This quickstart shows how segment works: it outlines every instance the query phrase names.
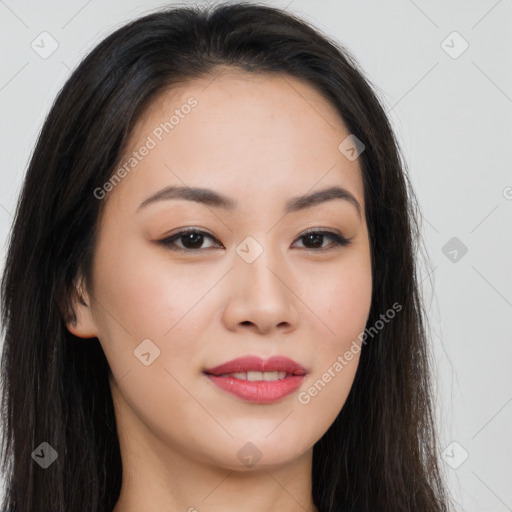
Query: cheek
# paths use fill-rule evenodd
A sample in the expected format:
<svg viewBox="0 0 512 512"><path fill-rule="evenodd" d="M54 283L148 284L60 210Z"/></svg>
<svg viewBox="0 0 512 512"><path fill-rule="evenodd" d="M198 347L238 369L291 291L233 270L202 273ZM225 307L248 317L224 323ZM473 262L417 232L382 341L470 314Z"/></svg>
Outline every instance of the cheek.
<svg viewBox="0 0 512 512"><path fill-rule="evenodd" d="M205 310L209 302L201 299L218 280L217 276L199 280L197 270L191 265L171 266L168 261L149 257L147 252L120 246L111 246L98 257L106 254L131 255L125 258L103 258L104 264L96 272L98 298L105 307L99 306L97 310L100 329L100 340L114 377L115 392L120 392L132 411L150 425L151 430L165 437L172 429L176 437L187 436L187 425L200 420L203 411L190 397L186 390L195 374L194 364L199 348L196 342L204 328L204 319L211 317L212 313ZM177 411L186 411L184 422L175 422ZM118 414L133 414L124 407ZM134 420L126 418L127 423Z"/></svg>
<svg viewBox="0 0 512 512"><path fill-rule="evenodd" d="M359 259L354 259L353 264L338 267L336 271L331 271L329 279L322 278L323 286L321 290L313 287L307 292L308 299L315 305L318 318L318 333L315 345L315 360L314 371L304 384L302 392L297 397L305 419L311 429L327 430L341 410L351 388L358 366L361 349L361 336L365 329L371 305L372 289L371 269L369 260L362 254Z"/></svg>
<svg viewBox="0 0 512 512"><path fill-rule="evenodd" d="M209 303L205 296L218 280L217 275L199 279L200 273L195 265L171 265L165 257L149 257L148 251L134 246L110 244L98 248L97 261L103 262L95 268L95 297L97 301L95 316L99 331L99 338L116 379L135 369L139 370L142 365L134 353L143 341L149 339L154 346L145 342L158 356L150 367L176 368L181 372L190 366L190 361L198 349L193 340L200 339L201 319L208 319L213 313L205 310Z"/></svg>
<svg viewBox="0 0 512 512"><path fill-rule="evenodd" d="M307 303L316 314L321 325L321 332L326 341L322 346L325 353L329 353L334 349L339 349L364 329L370 310L372 294L372 282L370 261L367 255L359 253L352 255L344 261L328 267L321 271L310 269L303 273L311 277L303 289L303 296L307 298Z"/></svg>
<svg viewBox="0 0 512 512"><path fill-rule="evenodd" d="M126 330L136 336L161 338L190 311L216 280L216 275L210 280L200 277L201 273L195 265L173 263L166 256L165 249L150 248L140 242L128 243L121 245L111 243L99 248L97 259L101 264L96 267L95 280L98 284L96 288L108 307L107 315L102 315L109 324L116 319Z"/></svg>

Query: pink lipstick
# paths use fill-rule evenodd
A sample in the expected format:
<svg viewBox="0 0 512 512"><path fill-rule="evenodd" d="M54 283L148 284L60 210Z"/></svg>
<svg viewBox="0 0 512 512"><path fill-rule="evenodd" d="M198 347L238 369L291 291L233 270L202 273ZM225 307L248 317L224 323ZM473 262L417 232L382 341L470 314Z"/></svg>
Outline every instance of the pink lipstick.
<svg viewBox="0 0 512 512"><path fill-rule="evenodd" d="M266 404L275 402L294 392L301 384L307 372L305 368L291 359L281 356L274 356L267 360L261 358L257 356L248 356L235 359L215 367L203 371L211 381L221 389L249 402Z"/></svg>

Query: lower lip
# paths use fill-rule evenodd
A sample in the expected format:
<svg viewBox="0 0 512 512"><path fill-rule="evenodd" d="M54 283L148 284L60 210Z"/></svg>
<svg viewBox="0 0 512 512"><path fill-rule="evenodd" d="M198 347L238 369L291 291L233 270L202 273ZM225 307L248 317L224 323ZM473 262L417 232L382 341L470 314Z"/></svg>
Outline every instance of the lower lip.
<svg viewBox="0 0 512 512"><path fill-rule="evenodd" d="M299 388L305 376L303 375L296 375L275 381L254 381L242 380L232 377L226 377L207 374L205 375L216 385L223 390L249 402L260 403L273 403L289 395Z"/></svg>

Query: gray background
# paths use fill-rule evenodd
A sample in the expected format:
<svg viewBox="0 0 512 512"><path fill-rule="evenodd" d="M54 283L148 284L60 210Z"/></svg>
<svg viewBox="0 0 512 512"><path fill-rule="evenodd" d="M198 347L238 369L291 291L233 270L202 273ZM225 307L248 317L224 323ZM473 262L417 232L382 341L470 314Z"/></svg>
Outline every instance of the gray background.
<svg viewBox="0 0 512 512"><path fill-rule="evenodd" d="M264 2L296 12L345 45L355 56L379 92L398 136L422 210L424 241L431 261L422 263L423 286L430 319L437 389L442 462L458 510L472 512L512 512L512 443L510 438L512 421L512 179L511 166L512 71L512 0L453 1L397 0L390 1L278 0ZM138 1L55 1L49 2L0 0L0 46L1 64L0 87L0 134L2 163L0 170L0 270L4 264L7 237L27 162L44 119L57 92L84 55L105 36L132 18L163 6L166 2ZM58 44L57 50L45 60L31 48L32 43L42 46L40 33L46 30ZM44 48L51 48L49 39L44 40Z"/></svg>

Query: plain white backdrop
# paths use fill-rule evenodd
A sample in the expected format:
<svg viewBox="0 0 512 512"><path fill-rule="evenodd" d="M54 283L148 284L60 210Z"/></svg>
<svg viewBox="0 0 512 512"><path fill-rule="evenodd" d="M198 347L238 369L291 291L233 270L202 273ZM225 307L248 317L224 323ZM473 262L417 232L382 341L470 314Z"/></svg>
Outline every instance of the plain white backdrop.
<svg viewBox="0 0 512 512"><path fill-rule="evenodd" d="M430 317L443 468L459 512L512 512L512 222L512 0L451 1L401 0L384 1L372 0L277 0L264 2L299 14L325 33L337 39L356 57L370 81L374 84L391 119L403 151L422 212L424 241L431 262L422 266L423 284ZM0 170L0 271L4 264L7 239L26 167L40 128L58 91L86 53L108 34L133 18L173 2L114 0L108 2L55 0L51 2L0 0L0 139L2 160Z"/></svg>

